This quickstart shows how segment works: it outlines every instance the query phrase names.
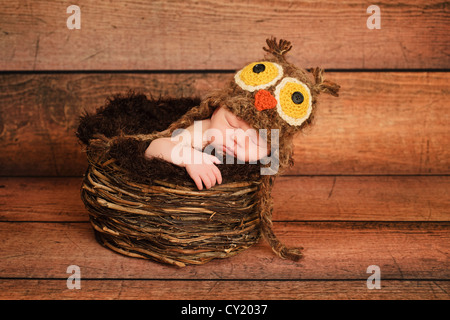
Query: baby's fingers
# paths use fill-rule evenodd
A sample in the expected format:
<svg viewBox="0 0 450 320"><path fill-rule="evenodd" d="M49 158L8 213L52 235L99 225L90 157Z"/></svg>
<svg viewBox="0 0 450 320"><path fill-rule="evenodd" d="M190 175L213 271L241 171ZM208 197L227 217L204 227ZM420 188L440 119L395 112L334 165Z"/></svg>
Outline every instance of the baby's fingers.
<svg viewBox="0 0 450 320"><path fill-rule="evenodd" d="M205 153L203 158L205 162L205 163L210 164L220 164L221 162L218 158L212 155L208 154Z"/></svg>
<svg viewBox="0 0 450 320"><path fill-rule="evenodd" d="M221 184L222 182L222 178L220 170L214 165L210 165L207 169L208 169L206 173L211 183L211 187L215 186L217 184L215 183Z"/></svg>
<svg viewBox="0 0 450 320"><path fill-rule="evenodd" d="M220 170L214 165L212 170L214 174L218 184L221 184L222 182L222 178Z"/></svg>
<svg viewBox="0 0 450 320"><path fill-rule="evenodd" d="M208 172L208 177L210 178L211 184L211 188L213 185L214 187L217 181L216 175L215 174L213 170L209 171Z"/></svg>
<svg viewBox="0 0 450 320"><path fill-rule="evenodd" d="M201 175L201 178L206 188L209 189L215 184L215 182L213 183L208 173L205 173Z"/></svg>
<svg viewBox="0 0 450 320"><path fill-rule="evenodd" d="M198 189L198 190L202 190L203 189L203 185L201 177L198 175L194 176L192 178Z"/></svg>

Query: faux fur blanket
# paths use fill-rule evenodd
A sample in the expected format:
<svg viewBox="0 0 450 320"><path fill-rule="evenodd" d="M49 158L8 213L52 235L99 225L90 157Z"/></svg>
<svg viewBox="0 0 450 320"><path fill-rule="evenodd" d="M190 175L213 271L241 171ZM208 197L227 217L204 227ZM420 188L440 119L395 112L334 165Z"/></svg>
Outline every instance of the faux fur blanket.
<svg viewBox="0 0 450 320"><path fill-rule="evenodd" d="M85 145L87 149L96 147L98 152L108 152L110 157L116 159L118 164L129 173L130 178L138 182L150 183L154 179L168 181L172 183L187 186L195 186L185 169L157 158L149 160L144 157L145 151L152 140L137 138L141 135L146 135L163 131L171 124L192 108L199 105L200 98L169 98L149 99L144 95L131 92L125 95L116 95L106 101L105 105L96 110L93 114L86 112L81 118L76 134L79 140ZM254 180L259 179L260 170L260 164L237 164L235 160L234 164L219 164L218 167L222 175L223 183L246 180ZM104 142L107 141L103 148L99 148L94 142L100 140Z"/></svg>

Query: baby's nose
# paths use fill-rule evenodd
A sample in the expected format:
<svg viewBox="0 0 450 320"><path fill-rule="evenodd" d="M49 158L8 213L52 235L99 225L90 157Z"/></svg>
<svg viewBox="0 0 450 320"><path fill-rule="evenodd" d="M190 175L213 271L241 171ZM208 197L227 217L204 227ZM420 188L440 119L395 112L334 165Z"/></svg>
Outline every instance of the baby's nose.
<svg viewBox="0 0 450 320"><path fill-rule="evenodd" d="M277 104L277 102L275 98L269 91L265 90L260 90L256 93L255 98L255 108L259 111L275 108Z"/></svg>

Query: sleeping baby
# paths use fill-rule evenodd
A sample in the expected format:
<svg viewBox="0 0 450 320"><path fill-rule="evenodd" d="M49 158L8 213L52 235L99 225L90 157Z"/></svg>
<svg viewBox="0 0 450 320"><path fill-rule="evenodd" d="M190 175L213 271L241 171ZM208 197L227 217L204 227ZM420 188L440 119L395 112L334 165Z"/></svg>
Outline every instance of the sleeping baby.
<svg viewBox="0 0 450 320"><path fill-rule="evenodd" d="M185 129L176 129L171 137L158 138L152 141L145 152L145 157L149 159L158 157L185 168L199 190L203 190L203 185L208 189L222 182L221 172L215 165L224 162L219 159L221 155L227 155L235 158L243 163L248 162L253 163L267 156L270 152L264 134L260 134L246 122L235 115L226 108L221 106L216 108L209 119L198 121ZM215 156L211 153L215 150Z"/></svg>

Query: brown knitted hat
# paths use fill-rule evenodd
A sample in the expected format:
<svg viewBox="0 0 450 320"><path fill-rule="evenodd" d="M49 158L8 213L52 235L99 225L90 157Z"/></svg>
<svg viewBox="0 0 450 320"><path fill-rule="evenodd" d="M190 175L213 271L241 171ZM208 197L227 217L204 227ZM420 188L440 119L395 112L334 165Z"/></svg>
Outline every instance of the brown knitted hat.
<svg viewBox="0 0 450 320"><path fill-rule="evenodd" d="M293 135L301 130L311 122L316 108L318 94L322 92L337 96L340 86L332 82L323 79L323 70L319 68L314 68L308 71L297 67L287 61L285 57L286 53L292 49L291 42L281 39L278 43L275 37L266 40L268 48L262 47L268 53L264 59L248 64L235 74L227 86L213 92L203 100L199 107L194 108L178 121L172 124L169 131L191 125L194 120L201 120L210 117L215 109L220 106L225 107L252 126L256 130L267 129L267 140L270 145L271 129L278 129L279 143L279 158L280 170L292 164L292 141Z"/></svg>
<svg viewBox="0 0 450 320"><path fill-rule="evenodd" d="M196 120L202 120L210 117L216 108L221 106L226 108L257 130L262 129L267 129L267 142L271 143L272 130L277 129L279 141L276 155L279 165L279 170L273 175L263 175L259 196L258 209L260 213L262 233L269 243L274 252L283 258L298 260L301 256L300 249L288 249L277 239L272 230L272 205L271 191L275 177L285 168L292 164L293 149L292 144L293 136L311 122L316 107L318 95L323 92L337 97L340 86L332 82L323 79L323 70L319 68L314 68L308 71L297 67L287 61L284 55L292 49L291 42L281 39L278 43L274 37L266 40L268 48L263 48L268 54L262 59L247 65L236 73L227 86L213 92L202 101L199 106L190 110L179 120L175 122L169 127L168 134L179 128L186 128Z"/></svg>
<svg viewBox="0 0 450 320"><path fill-rule="evenodd" d="M323 70L316 68L311 71L314 77L314 83L307 71L299 68L286 61L285 54L290 51L292 47L289 41L281 40L277 43L275 38L265 40L269 48L262 48L270 54L263 59L249 64L235 74L234 79L222 93L217 93L225 105L234 113L246 121L256 129L282 129L282 135L291 134L300 130L308 121L315 107L317 97L321 91L337 96L339 85L323 80Z"/></svg>

